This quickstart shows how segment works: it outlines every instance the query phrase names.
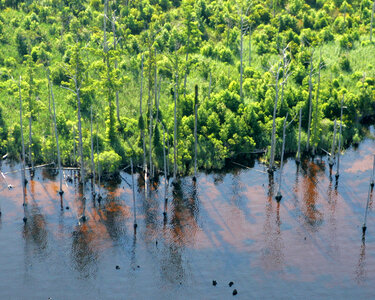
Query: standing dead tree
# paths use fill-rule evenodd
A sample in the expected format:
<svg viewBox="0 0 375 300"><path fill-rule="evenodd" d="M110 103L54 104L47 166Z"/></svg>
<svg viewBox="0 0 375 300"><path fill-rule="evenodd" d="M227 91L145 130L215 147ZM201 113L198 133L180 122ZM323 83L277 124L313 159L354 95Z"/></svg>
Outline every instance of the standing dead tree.
<svg viewBox="0 0 375 300"><path fill-rule="evenodd" d="M309 110L308 121L307 134L307 138L306 151L309 152L310 146L311 125L312 107L312 92L313 86L312 82L313 68L313 57L315 49L313 49L312 52L310 60L309 84L309 96L308 100Z"/></svg>
<svg viewBox="0 0 375 300"><path fill-rule="evenodd" d="M60 149L59 145L59 141L57 128L56 121L56 115L55 102L53 90L52 86L52 82L50 80L50 72L48 68L47 71L47 77L48 83L50 90L50 94L52 99L53 111L53 119L55 135L57 152L58 164L59 172L60 184L60 188L59 193L61 196L64 192L62 188L63 174L61 163Z"/></svg>

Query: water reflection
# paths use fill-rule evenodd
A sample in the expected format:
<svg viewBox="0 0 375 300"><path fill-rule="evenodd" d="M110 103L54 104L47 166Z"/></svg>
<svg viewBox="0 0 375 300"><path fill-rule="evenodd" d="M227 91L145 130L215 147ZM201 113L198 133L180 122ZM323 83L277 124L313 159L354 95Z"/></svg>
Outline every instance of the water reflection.
<svg viewBox="0 0 375 300"><path fill-rule="evenodd" d="M358 284L363 284L366 280L367 275L366 266L366 247L365 240L363 240L361 245L359 259L356 267L355 274L355 279Z"/></svg>
<svg viewBox="0 0 375 300"><path fill-rule="evenodd" d="M268 174L268 178L269 181L266 208L266 215L264 224L263 229L264 243L264 247L262 250L262 261L265 269L268 270L278 271L282 271L284 267L284 246L281 229L280 228L281 224L280 211L280 202L274 200L274 178L272 174Z"/></svg>
<svg viewBox="0 0 375 300"><path fill-rule="evenodd" d="M314 230L318 230L319 226L323 224L323 215L317 208L316 203L318 199L319 195L317 188L318 175L324 174L323 170L319 165L306 159L302 161L302 167L305 173L302 179L303 199L303 205L302 209L304 214L305 223L310 229Z"/></svg>
<svg viewBox="0 0 375 300"><path fill-rule="evenodd" d="M96 237L97 233L91 230L87 223L82 224L84 225L77 226L75 230L72 235L72 242L71 255L74 268L77 270L82 278L87 278L95 275L98 270L97 262L99 255L95 245Z"/></svg>

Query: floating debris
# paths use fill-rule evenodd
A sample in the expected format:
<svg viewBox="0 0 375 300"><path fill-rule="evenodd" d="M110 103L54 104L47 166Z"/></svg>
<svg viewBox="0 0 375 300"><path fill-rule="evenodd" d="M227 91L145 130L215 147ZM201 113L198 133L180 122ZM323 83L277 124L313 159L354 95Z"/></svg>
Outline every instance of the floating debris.
<svg viewBox="0 0 375 300"><path fill-rule="evenodd" d="M237 295L238 293L236 289L234 289L232 293L233 296Z"/></svg>
<svg viewBox="0 0 375 300"><path fill-rule="evenodd" d="M232 287L234 283L232 281L230 282L229 283L229 287Z"/></svg>
<svg viewBox="0 0 375 300"><path fill-rule="evenodd" d="M216 286L217 285L217 281L215 280L212 281L213 286Z"/></svg>

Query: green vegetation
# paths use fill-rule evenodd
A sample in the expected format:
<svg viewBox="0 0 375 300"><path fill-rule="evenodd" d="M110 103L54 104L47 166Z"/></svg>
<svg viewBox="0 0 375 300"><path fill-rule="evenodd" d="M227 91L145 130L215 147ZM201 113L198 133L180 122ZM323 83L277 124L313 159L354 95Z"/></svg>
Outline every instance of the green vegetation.
<svg viewBox="0 0 375 300"><path fill-rule="evenodd" d="M26 157L28 164L57 161L57 153L51 93L52 88L56 105L56 125L59 138L62 165L83 165L89 172L91 160L90 110L92 106L95 162L100 161L102 172L112 173L129 164L131 157L138 165L147 164L163 170L163 127L166 133L166 147L169 165L173 166L176 156L178 173L192 173L194 169L194 85L199 86L197 136L197 167L202 169L223 168L226 159L238 157L244 158L261 149L271 150L275 99L279 100L275 112L275 155L279 158L281 151L283 124L287 112L290 120L302 109L302 134L301 149L311 152L329 148L332 137L334 119L340 120L340 103L344 95L343 140L346 146L359 140L361 135L361 120L375 114L375 45L371 42L373 2L369 0L348 1L336 0L291 0L243 1L141 0L137 1L117 0L64 1L50 0L28 1L0 0L0 152L19 160L21 149L21 129L19 123L19 98L18 83L21 76ZM298 147L298 116L286 131L286 153L295 153ZM176 120L176 141L174 137L174 99L177 103ZM177 147L175 156L173 150L174 141ZM51 79L50 86L47 77L48 71ZM270 158L270 150L265 156Z"/></svg>

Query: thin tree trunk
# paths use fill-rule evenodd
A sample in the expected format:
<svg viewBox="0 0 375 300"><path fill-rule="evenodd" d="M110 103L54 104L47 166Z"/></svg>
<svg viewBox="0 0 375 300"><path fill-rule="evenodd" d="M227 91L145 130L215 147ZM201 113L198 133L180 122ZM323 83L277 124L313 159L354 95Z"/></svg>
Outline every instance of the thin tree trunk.
<svg viewBox="0 0 375 300"><path fill-rule="evenodd" d="M343 105L344 95L341 101L341 105L340 122L339 134L338 141L338 150L337 163L336 178L340 177L339 176L340 161L341 147L342 128L342 119L343 109Z"/></svg>
<svg viewBox="0 0 375 300"><path fill-rule="evenodd" d="M54 127L56 142L57 151L58 161L59 174L60 182L60 187L59 194L62 195L63 193L62 185L63 179L63 173L61 165L61 160L59 144L58 134L56 122L56 113L55 106L54 95L52 87L52 84L50 80L49 74L49 70L47 70L47 77L50 89L50 93L52 98L53 110L53 117Z"/></svg>
<svg viewBox="0 0 375 300"><path fill-rule="evenodd" d="M302 115L302 107L299 112L299 131L298 144L297 161L299 164L301 161L301 146L300 148L301 144L301 131Z"/></svg>
<svg viewBox="0 0 375 300"><path fill-rule="evenodd" d="M116 52L117 47L117 43L116 28L116 23L115 25L116 20L115 11L113 11L112 22L113 41L113 48ZM119 105L119 92L120 91L116 90L116 110L118 123L121 124L120 120ZM116 58L114 62L115 66L115 69L119 68L118 67L118 63Z"/></svg>
<svg viewBox="0 0 375 300"><path fill-rule="evenodd" d="M97 155L98 173L98 201L101 197L101 171L100 166L101 168L100 161L99 152L98 135L98 121L96 124L96 145Z"/></svg>
<svg viewBox="0 0 375 300"><path fill-rule="evenodd" d="M273 115L273 124L272 128L271 145L271 155L270 159L269 172L273 172L274 161L275 151L275 139L276 125L275 123L276 115L278 100L278 93L279 89L278 85L279 77L279 72L280 64L279 64L276 71L275 78L275 101Z"/></svg>
<svg viewBox="0 0 375 300"><path fill-rule="evenodd" d="M74 167L76 164L76 138L75 127L73 124L73 151L74 163Z"/></svg>
<svg viewBox="0 0 375 300"><path fill-rule="evenodd" d="M22 103L21 84L22 79L20 75L18 86L19 88L20 112L20 128L21 132L22 150L21 156L22 164L21 177L22 181L21 186L22 184L23 198L23 205L26 206L26 183L25 164L25 148L24 141L22 115Z"/></svg>
<svg viewBox="0 0 375 300"><path fill-rule="evenodd" d="M283 139L281 156L280 169L279 179L278 190L276 197L277 200L280 201L282 197L281 192L282 173L283 169L283 164L285 145L286 122L287 120L288 114L287 112L285 119L284 118L283 133Z"/></svg>
<svg viewBox="0 0 375 300"><path fill-rule="evenodd" d="M241 24L240 41L240 96L241 102L243 99L243 93L242 89L243 81L243 22L242 9L241 12Z"/></svg>
<svg viewBox="0 0 375 300"><path fill-rule="evenodd" d="M90 119L91 127L90 125L91 141L91 169L93 176L93 178L92 193L95 198L95 172L94 155L93 137L93 131L92 124L93 120L92 113L92 107L91 105L90 115Z"/></svg>
<svg viewBox="0 0 375 300"><path fill-rule="evenodd" d="M177 102L178 84L178 75L176 74L175 90L174 95L174 171L173 175L175 181L176 180L177 172ZM177 60L177 57L176 58Z"/></svg>
<svg viewBox="0 0 375 300"><path fill-rule="evenodd" d="M134 223L134 230L137 226L136 215L136 198L135 194L134 179L133 165L133 161L131 157L131 169L132 185L133 202L133 207Z"/></svg>
<svg viewBox="0 0 375 300"><path fill-rule="evenodd" d="M370 184L373 188L374 187L375 173L375 156L374 154L373 167L372 174Z"/></svg>
<svg viewBox="0 0 375 300"><path fill-rule="evenodd" d="M335 118L334 125L334 130L332 144L329 162L329 165L332 167L334 163L335 150L336 142L335 140L336 136L336 120Z"/></svg>
<svg viewBox="0 0 375 300"><path fill-rule="evenodd" d="M143 169L146 177L147 170L146 155L146 146L144 132L143 125L142 123L141 135L143 146ZM141 79L140 98L140 115L142 122L143 120L142 111L142 107L143 89L143 66L144 56L142 53L141 66Z"/></svg>
<svg viewBox="0 0 375 300"><path fill-rule="evenodd" d="M164 166L164 185L165 183L164 190L164 196L165 202L167 199L167 190L168 186L167 179L168 176L167 171L167 162L166 158L165 143L165 130L163 125L162 124L163 134L163 148Z"/></svg>
<svg viewBox="0 0 375 300"><path fill-rule="evenodd" d="M317 138L317 132L318 114L319 97L320 89L320 74L321 70L320 63L319 64L318 81L317 92L315 109L314 126L314 139L317 139L314 141L313 150L314 155L317 147L319 143L319 141ZM315 143L316 142L316 145Z"/></svg>
<svg viewBox="0 0 375 300"><path fill-rule="evenodd" d="M312 106L311 95L312 97L312 82L313 64L313 58L314 50L313 52L310 59L310 65L309 84L309 111L308 122L308 126L307 131L308 129L307 138L307 142L306 149L308 153L310 146L310 137L311 129L310 131L311 124Z"/></svg>
<svg viewBox="0 0 375 300"><path fill-rule="evenodd" d="M195 143L194 147L195 151L194 162L194 176L196 179L197 173L197 119L198 99L198 85L196 85L195 88L195 95L194 116L195 114L194 123L194 139Z"/></svg>

